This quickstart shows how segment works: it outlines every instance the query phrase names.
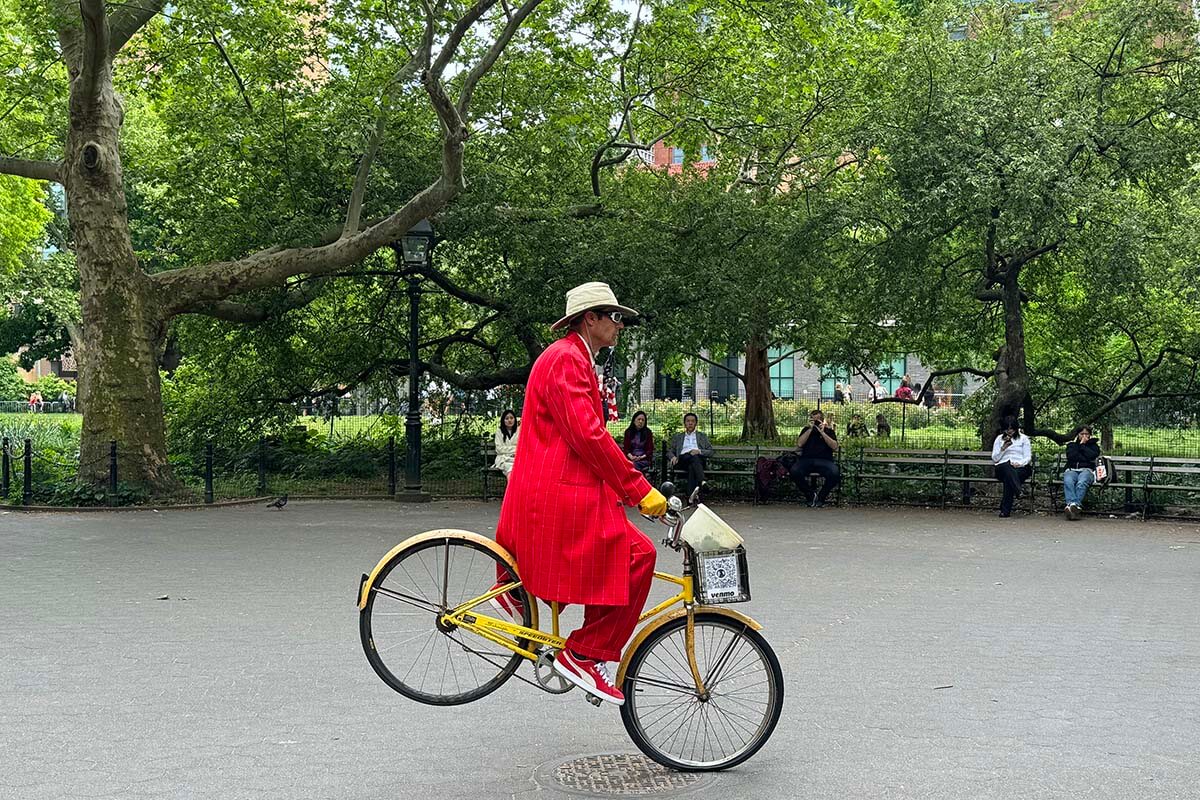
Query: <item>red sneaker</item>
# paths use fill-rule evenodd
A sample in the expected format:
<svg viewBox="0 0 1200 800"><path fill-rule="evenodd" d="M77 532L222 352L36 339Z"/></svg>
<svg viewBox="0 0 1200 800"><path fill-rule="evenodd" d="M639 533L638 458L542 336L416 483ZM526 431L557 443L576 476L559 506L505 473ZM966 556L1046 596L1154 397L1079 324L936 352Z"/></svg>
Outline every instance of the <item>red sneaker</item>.
<svg viewBox="0 0 1200 800"><path fill-rule="evenodd" d="M624 694L615 687L605 662L578 657L573 654L566 648L555 655L554 666L555 672L590 694L606 702L621 705L624 701Z"/></svg>
<svg viewBox="0 0 1200 800"><path fill-rule="evenodd" d="M504 593L488 601L496 611L503 616L508 616L517 624L524 624L524 605L510 593ZM512 581L498 582L488 590L492 591Z"/></svg>

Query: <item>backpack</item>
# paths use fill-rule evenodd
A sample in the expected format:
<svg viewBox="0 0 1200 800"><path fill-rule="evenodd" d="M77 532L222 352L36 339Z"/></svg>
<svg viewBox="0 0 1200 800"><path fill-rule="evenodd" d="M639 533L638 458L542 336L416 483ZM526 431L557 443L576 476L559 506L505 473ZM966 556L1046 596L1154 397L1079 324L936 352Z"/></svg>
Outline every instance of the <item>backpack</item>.
<svg viewBox="0 0 1200 800"><path fill-rule="evenodd" d="M756 488L759 497L765 499L770 496L772 487L776 480L789 474L788 468L781 463L782 459L772 459L765 456L759 456L756 461L754 471Z"/></svg>
<svg viewBox="0 0 1200 800"><path fill-rule="evenodd" d="M1115 468L1111 458L1103 455L1097 459L1097 465L1095 471L1096 483L1101 486L1107 485L1112 479L1115 472Z"/></svg>

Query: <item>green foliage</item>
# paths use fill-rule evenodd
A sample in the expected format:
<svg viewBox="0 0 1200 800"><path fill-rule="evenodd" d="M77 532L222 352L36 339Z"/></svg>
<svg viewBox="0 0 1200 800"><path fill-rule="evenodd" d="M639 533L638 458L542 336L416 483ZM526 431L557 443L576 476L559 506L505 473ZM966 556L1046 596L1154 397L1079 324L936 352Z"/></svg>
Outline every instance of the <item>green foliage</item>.
<svg viewBox="0 0 1200 800"><path fill-rule="evenodd" d="M45 190L35 182L0 174L0 282L4 282L10 275L19 269L24 259L41 240L44 227L50 216L43 204ZM0 153L5 151L0 143Z"/></svg>
<svg viewBox="0 0 1200 800"><path fill-rule="evenodd" d="M467 192L434 221L442 238L434 265L459 291L422 294L420 354L448 380L493 385L497 371L525 366L547 340L567 288L584 280L606 279L649 323L627 332L620 355L633 370L690 368L696 352L719 358L758 343L798 345L816 362L872 368L893 352L914 352L929 364L991 369L1005 332L994 306L974 296L996 283L987 266L1048 247L1021 268L1026 349L1041 419L1065 427L1098 409L1160 352L1173 351L1134 391L1163 390L1162 412L1195 413L1193 356L1200 355L1200 235L1195 26L1174 0L1092 0L1044 29L1023 3L926 1L654 3L633 26L632 7L572 2L546 4L517 34L498 69L479 85L466 155ZM342 218L363 144L381 111L388 124L367 191L367 218L398 207L437 173L438 129L416 81L394 86L391 78L420 33L421 4L336 0L316 25L306 2L208 0L155 18L117 62L116 82L126 114L121 143L132 240L147 272L236 257L272 244L312 242ZM184 360L163 384L171 450L193 465L209 440L238 455L264 434L276 444L281 472L301 469L317 455L355 469L369 446L296 434L294 400L359 386L401 408L408 353L408 303L393 252L384 250L319 286L314 302L285 309L283 286L244 298L272 309L265 323L245 327L194 315L170 323ZM58 199L32 182L0 177L0 347L31 359L61 354L79 317L78 277ZM61 158L67 79L40 4L0 0L0 109L0 153ZM651 142L685 150L682 169L642 169L638 157ZM964 412L938 425L957 434L989 414L988 394L976 394ZM806 405L777 401L774 412L785 431L804 421ZM464 41L463 61L477 57L488 43L483 25ZM651 422L662 435L679 424L673 410ZM972 33L964 42L946 36L960 22ZM13 390L10 372L0 371L0 391ZM741 421L745 408L734 403L726 417ZM899 405L882 408L896 427ZM702 146L716 163L697 165ZM380 426L402 433L395 417Z"/></svg>
<svg viewBox="0 0 1200 800"><path fill-rule="evenodd" d="M74 381L68 381L51 374L40 378L30 386L30 390L36 390L46 403L57 402L64 392L74 400L76 393L77 386Z"/></svg>
<svg viewBox="0 0 1200 800"><path fill-rule="evenodd" d="M13 413L15 414L0 414L0 437L8 438L15 451L20 451L24 439L30 439L35 450L39 452L55 453L56 457L69 459L78 457L80 432L80 418L75 415L41 414Z"/></svg>
<svg viewBox="0 0 1200 800"><path fill-rule="evenodd" d="M1028 363L1035 407L1048 423L1070 427L1124 391L1197 394L1190 368L1200 356L1195 334L1196 170L1199 61L1194 50L1195 22L1173 1L1104 0L1042 22L1025 15L1029 7L1008 3L925 3L904 30L903 56L888 66L895 89L879 98L870 144L875 153L864 173L875 208L863 230L863 256L849 278L861 290L847 297L846 312L858 323L853 334L860 348L876 353L901 347L932 364L993 369L1005 338ZM1025 339L993 300L977 298L1012 280L1028 297L1021 310ZM946 37L946 20L963 20L972 34L961 42ZM1138 374L1165 350L1174 352L1152 376Z"/></svg>
<svg viewBox="0 0 1200 800"><path fill-rule="evenodd" d="M8 358L0 358L0 400L13 401L27 399L29 392L28 386L18 372L16 362Z"/></svg>

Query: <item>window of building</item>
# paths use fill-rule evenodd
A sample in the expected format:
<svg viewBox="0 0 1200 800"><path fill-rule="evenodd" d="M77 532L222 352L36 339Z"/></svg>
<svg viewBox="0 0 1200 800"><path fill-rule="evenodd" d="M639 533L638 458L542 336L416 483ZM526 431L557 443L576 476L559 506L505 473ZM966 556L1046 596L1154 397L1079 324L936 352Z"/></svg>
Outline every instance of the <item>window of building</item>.
<svg viewBox="0 0 1200 800"><path fill-rule="evenodd" d="M671 163L675 165L681 165L684 161L684 152L682 148L674 147L671 150Z"/></svg>
<svg viewBox="0 0 1200 800"><path fill-rule="evenodd" d="M794 399L794 356L790 355L784 358L784 354L789 352L792 348L769 348L768 353L768 361L773 362L777 359L783 358L777 363L773 363L770 369L770 375L771 391L774 397L780 399Z"/></svg>
<svg viewBox="0 0 1200 800"><path fill-rule="evenodd" d="M821 369L821 396L823 400L833 400L837 382L844 384L851 382L850 374L847 367L823 366Z"/></svg>
<svg viewBox="0 0 1200 800"><path fill-rule="evenodd" d="M685 383L677 378L665 372L660 364L655 364L654 399L669 400L686 400L692 398L694 389L690 381Z"/></svg>
<svg viewBox="0 0 1200 800"><path fill-rule="evenodd" d="M901 380L908 370L906 356L899 356L879 365L876 370L876 375L886 394L893 395L900 384Z"/></svg>
<svg viewBox="0 0 1200 800"><path fill-rule="evenodd" d="M706 144L701 145L700 149L699 162L707 162L711 160L709 153L708 148Z"/></svg>
<svg viewBox="0 0 1200 800"><path fill-rule="evenodd" d="M968 37L968 25L959 23L947 23L946 28L947 28L948 36L951 41L965 41Z"/></svg>
<svg viewBox="0 0 1200 800"><path fill-rule="evenodd" d="M729 399L739 397L739 380L735 375L739 366L738 356L732 355L724 359L721 366L709 365L709 389L710 395L719 402L724 402Z"/></svg>

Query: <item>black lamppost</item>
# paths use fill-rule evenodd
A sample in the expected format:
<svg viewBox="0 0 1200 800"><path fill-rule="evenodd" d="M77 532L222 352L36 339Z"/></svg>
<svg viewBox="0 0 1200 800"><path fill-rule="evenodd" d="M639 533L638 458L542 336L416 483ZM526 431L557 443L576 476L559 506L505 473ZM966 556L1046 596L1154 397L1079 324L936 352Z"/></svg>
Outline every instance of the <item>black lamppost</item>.
<svg viewBox="0 0 1200 800"><path fill-rule="evenodd" d="M432 497L421 489L421 449L422 419L420 411L419 387L421 370L419 351L419 308L421 275L410 273L407 278L409 307L409 353L408 410L405 423L407 452L404 491L396 494L396 500L411 502L428 502ZM421 220L403 236L398 253L406 270L431 266L435 238L431 224L426 220Z"/></svg>
<svg viewBox="0 0 1200 800"><path fill-rule="evenodd" d="M714 437L714 402L720 399L720 394L718 390L711 390L709 393L710 406L709 410L710 424L710 437Z"/></svg>

